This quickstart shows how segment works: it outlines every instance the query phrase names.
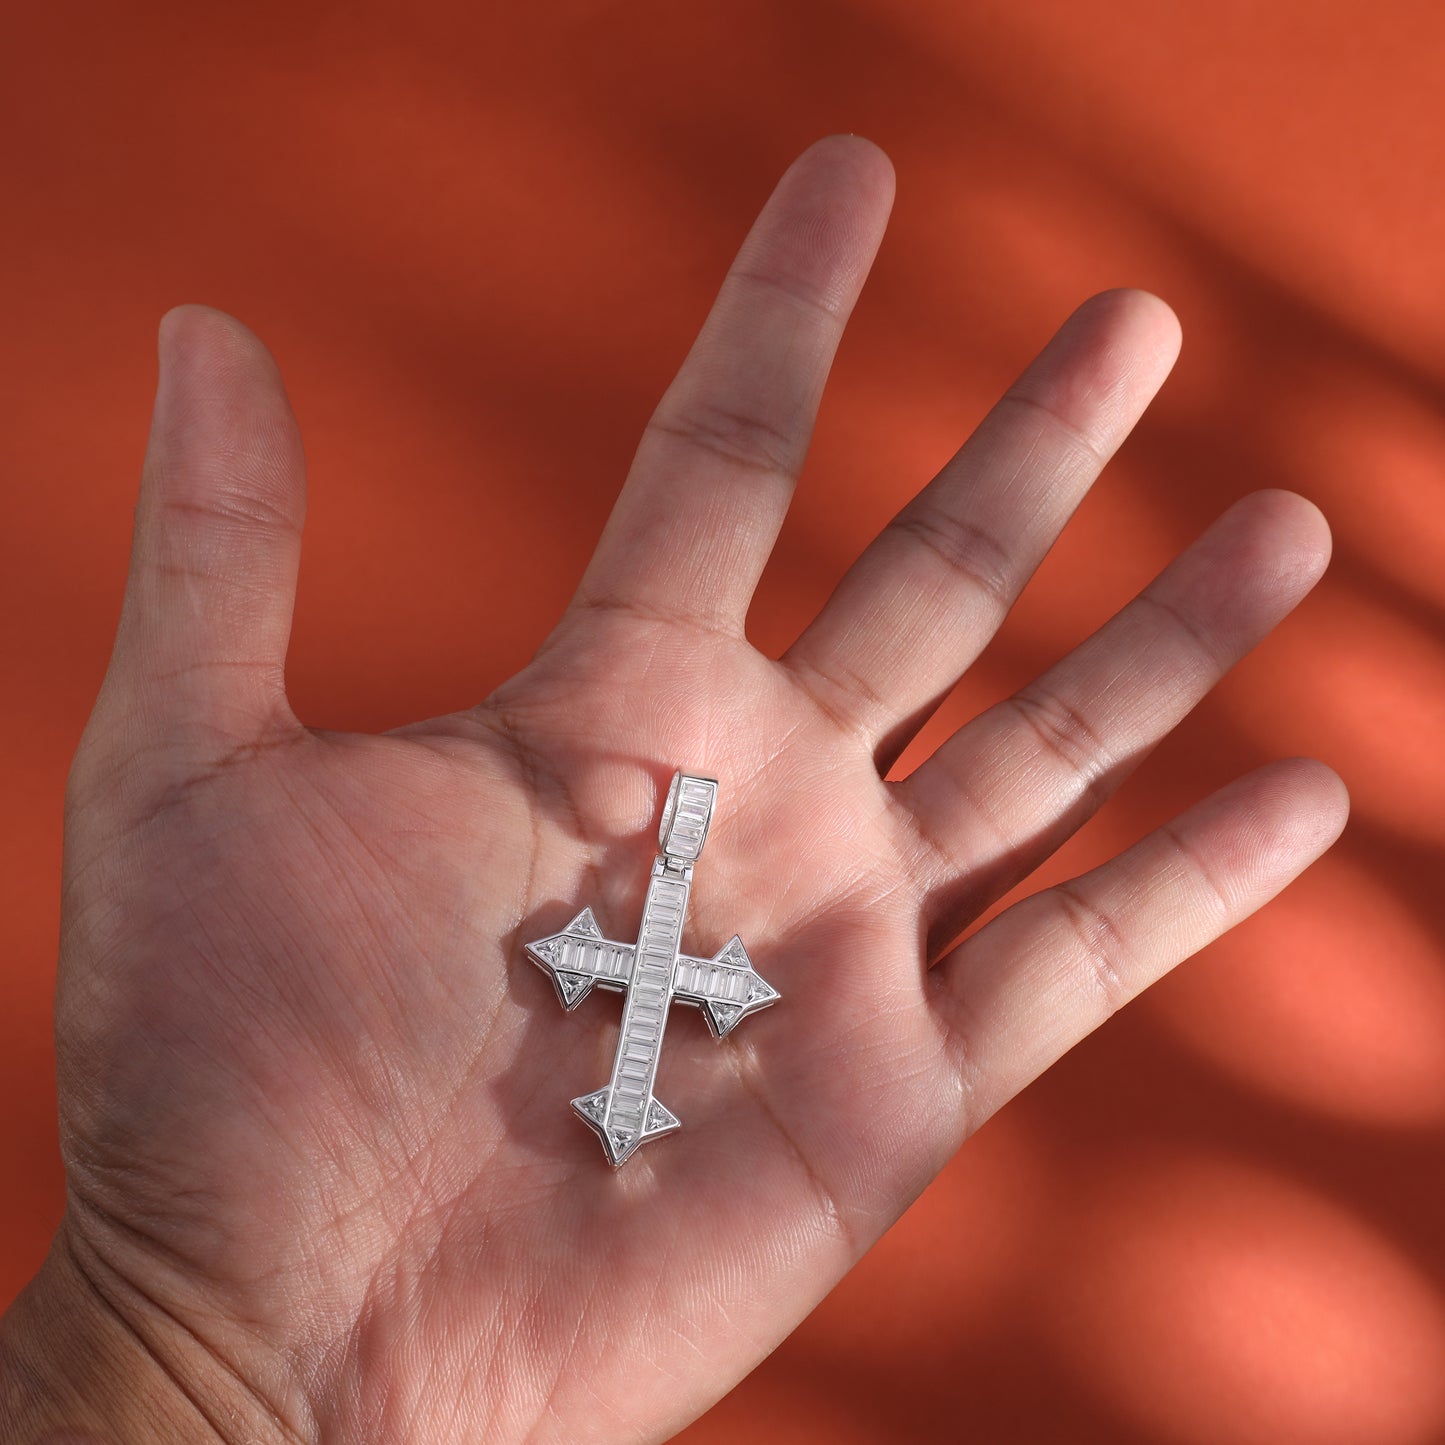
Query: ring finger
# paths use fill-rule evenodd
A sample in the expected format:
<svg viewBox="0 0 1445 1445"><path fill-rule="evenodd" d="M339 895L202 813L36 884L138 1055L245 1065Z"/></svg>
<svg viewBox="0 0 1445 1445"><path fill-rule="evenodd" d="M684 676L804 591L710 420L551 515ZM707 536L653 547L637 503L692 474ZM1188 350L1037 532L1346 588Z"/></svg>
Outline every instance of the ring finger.
<svg viewBox="0 0 1445 1445"><path fill-rule="evenodd" d="M930 934L943 945L967 922L1040 864L1096 810L1152 748L1178 724L1228 670L1294 608L1323 573L1330 551L1329 528L1314 504L1290 492L1264 490L1237 502L1130 604L1038 679L960 729L896 788L917 827L925 868L937 872L936 917Z"/></svg>

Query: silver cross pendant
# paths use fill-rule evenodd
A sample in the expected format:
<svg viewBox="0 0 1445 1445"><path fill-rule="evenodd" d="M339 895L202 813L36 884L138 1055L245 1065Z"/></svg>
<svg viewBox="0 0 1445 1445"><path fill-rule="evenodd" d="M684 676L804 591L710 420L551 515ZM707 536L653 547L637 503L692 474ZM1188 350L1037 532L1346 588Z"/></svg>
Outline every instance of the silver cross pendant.
<svg viewBox="0 0 1445 1445"><path fill-rule="evenodd" d="M729 1033L743 1018L775 1002L781 995L757 974L740 939L736 935L710 960L681 953L681 940L694 867L702 851L717 794L717 780L677 772L673 777L659 827L659 853L653 865L636 945L606 940L589 908L585 908L560 932L524 946L527 955L550 975L565 1010L574 1009L594 986L627 993L611 1081L605 1088L573 1100L572 1108L599 1136L610 1164L622 1165L641 1144L679 1129L679 1119L653 1095L653 1087L670 1005L674 999L700 1007L715 1038Z"/></svg>

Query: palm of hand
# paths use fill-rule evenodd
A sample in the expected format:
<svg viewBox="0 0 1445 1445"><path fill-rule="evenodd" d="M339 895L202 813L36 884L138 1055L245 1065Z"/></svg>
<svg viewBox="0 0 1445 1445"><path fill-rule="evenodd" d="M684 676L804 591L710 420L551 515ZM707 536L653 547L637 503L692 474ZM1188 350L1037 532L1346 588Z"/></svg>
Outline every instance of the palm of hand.
<svg viewBox="0 0 1445 1445"><path fill-rule="evenodd" d="M208 1300L290 1344L323 1322L284 1283L305 1273L327 1299L326 1367L360 1375L405 1341L410 1365L389 1369L385 1395L413 1428L428 1396L450 1416L455 1397L436 1388L476 1340L494 1339L468 1376L478 1418L510 1396L516 1426L551 1410L584 1420L602 1397L649 1401L658 1427L686 1419L773 1343L780 1295L801 1315L944 1162L937 1120L957 1110L958 1073L925 1000L918 899L907 883L906 844L869 756L747 644L621 617L599 617L554 648L480 711L379 738L302 735L181 784L139 828L126 864L135 883L86 883L73 909L72 948L104 955L129 986L117 1012L89 1007L71 1042L107 1079L67 1121L77 1193L99 1215L141 1202L145 1241L204 1286ZM542 973L521 962L519 940L547 932L588 901L619 938L631 937L653 849L659 758L705 757L729 780L687 929L709 952L737 929L786 982L789 1017L759 1016L722 1045L675 1011L658 1084L687 1126L613 1177L566 1103L608 1076L619 1011L604 995L565 1017ZM749 1277L755 1321L716 1298L719 1276ZM712 1369L684 1396L675 1380L705 1339Z"/></svg>
<svg viewBox="0 0 1445 1445"><path fill-rule="evenodd" d="M1274 892L1329 840L1341 808L1323 769L1289 770L1239 785L1085 885L1030 902L928 971L958 927L1088 815L1135 757L1308 588L1324 550L1306 504L1269 499L1186 559L1028 700L1009 705L901 786L882 780L892 753L960 663L938 651L938 624L902 607L892 665L838 644L897 593L937 591L940 616L970 604L984 637L1038 548L1020 534L999 587L964 544L999 524L957 518L958 477L942 476L829 616L780 663L743 640L740 609L706 616L675 579L680 536L707 533L684 498L663 524L650 471L737 487L763 557L782 459L767 450L785 429L733 395L701 408L683 370L575 605L532 665L476 709L376 738L313 733L291 720L278 683L289 605L208 599L185 626L210 628L212 656L141 652L135 639L170 587L206 589L240 521L269 534L245 559L248 587L295 567L283 492L297 472L278 384L264 397L265 353L228 318L186 307L172 326L190 336L193 399L153 435L153 529L197 527L147 571L141 539L116 660L73 776L59 1029L70 1206L68 1245L113 1304L177 1321L295 1433L365 1439L657 1437L697 1414L776 1343L904 1208L981 1119L1133 991ZM520 949L590 904L610 937L632 937L652 856L660 792L675 765L715 774L723 788L684 936L692 952L711 952L737 931L784 1002L715 1044L688 1011L673 1011L657 1086L685 1128L613 1175L566 1102L607 1080L619 1011L605 994L568 1016ZM1122 419L1101 405L1061 424L1048 416L1160 312L1128 297L1099 309L1093 343L1040 365L995 426L985 457L1067 455L1040 487L1115 445L1156 381L1137 382ZM745 250L739 280L786 253L807 209L852 217L825 270L856 288L883 222L877 153L834 141L792 172ZM222 486L203 458L219 449L202 397L206 353L248 358L229 404L256 436L249 473ZM1082 702L1128 647L1140 662L1139 695L1093 713ZM774 274L757 285L785 315L798 391L814 396L826 365L799 363L795 306ZM183 691L162 745L133 702L142 672L150 695ZM249 659L216 655L217 619L242 615ZM1264 816L1280 840L1266 867L1236 842ZM699 348L715 387L731 298ZM919 674L911 692L887 666Z"/></svg>

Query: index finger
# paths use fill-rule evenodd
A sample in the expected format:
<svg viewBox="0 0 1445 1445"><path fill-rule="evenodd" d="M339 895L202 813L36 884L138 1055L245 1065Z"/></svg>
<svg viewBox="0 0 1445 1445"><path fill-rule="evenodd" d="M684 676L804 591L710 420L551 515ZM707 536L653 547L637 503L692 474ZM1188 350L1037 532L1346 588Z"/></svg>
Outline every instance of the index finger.
<svg viewBox="0 0 1445 1445"><path fill-rule="evenodd" d="M742 633L747 607L782 522L809 444L821 394L842 333L882 238L893 196L893 168L882 151L863 138L833 135L815 144L787 170L744 241L701 332L648 424L626 481L572 606L612 608Z"/></svg>

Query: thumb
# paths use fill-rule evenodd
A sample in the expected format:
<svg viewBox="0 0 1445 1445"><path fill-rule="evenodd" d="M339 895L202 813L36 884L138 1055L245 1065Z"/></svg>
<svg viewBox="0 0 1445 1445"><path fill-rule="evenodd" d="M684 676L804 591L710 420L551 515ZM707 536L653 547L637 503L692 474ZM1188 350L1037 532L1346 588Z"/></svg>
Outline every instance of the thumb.
<svg viewBox="0 0 1445 1445"><path fill-rule="evenodd" d="M295 726L284 692L284 665L291 624L305 504L304 456L299 430L275 362L256 336L231 316L203 305L182 305L163 315L158 336L160 375L137 508L130 568L118 634L105 686L106 697L145 733L197 734L235 746L277 726Z"/></svg>

